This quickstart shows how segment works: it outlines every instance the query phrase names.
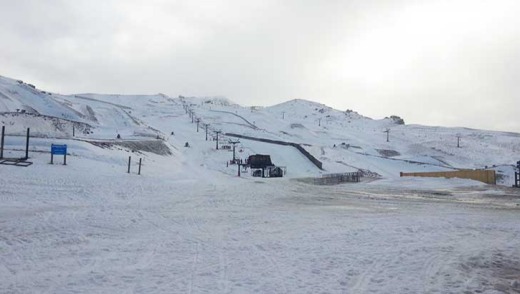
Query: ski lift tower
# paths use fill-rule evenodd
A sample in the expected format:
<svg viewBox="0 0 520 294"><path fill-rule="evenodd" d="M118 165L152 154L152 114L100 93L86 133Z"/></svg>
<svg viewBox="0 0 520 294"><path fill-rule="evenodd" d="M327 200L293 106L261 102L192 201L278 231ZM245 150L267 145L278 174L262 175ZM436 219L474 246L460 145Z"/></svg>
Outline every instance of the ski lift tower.
<svg viewBox="0 0 520 294"><path fill-rule="evenodd" d="M232 162L234 163L236 162L236 158L235 154L236 154L235 152L236 148L236 144L240 143L240 141L239 140L233 141L234 140L229 140L229 143L233 145L233 157Z"/></svg>
<svg viewBox="0 0 520 294"><path fill-rule="evenodd" d="M208 128L210 124L203 124L205 128L205 140L208 141Z"/></svg>
<svg viewBox="0 0 520 294"><path fill-rule="evenodd" d="M216 138L216 150L219 150L219 144L218 146L219 140L219 134L223 132L220 130L216 131L215 130Z"/></svg>

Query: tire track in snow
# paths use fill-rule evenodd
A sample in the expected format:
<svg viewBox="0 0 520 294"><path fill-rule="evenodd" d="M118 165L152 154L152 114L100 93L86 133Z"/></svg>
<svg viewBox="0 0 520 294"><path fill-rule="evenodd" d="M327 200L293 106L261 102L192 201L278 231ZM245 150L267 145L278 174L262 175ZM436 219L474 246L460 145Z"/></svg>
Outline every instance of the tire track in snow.
<svg viewBox="0 0 520 294"><path fill-rule="evenodd" d="M191 294L193 289L194 282L196 269L197 269L197 265L199 257L200 251L200 243L196 243L195 246L195 253L192 261L191 266L188 284L188 294Z"/></svg>
<svg viewBox="0 0 520 294"><path fill-rule="evenodd" d="M358 278L351 289L353 293L362 293L367 292L368 288L373 282L378 284L384 281L384 278L378 278L380 273L385 271L386 268L390 265L398 263L401 258L400 254L390 254L386 252L378 255L373 261L364 271L362 271Z"/></svg>
<svg viewBox="0 0 520 294"><path fill-rule="evenodd" d="M266 260L267 260L270 265L274 268L277 273L279 277L284 277L283 273L277 261L271 256L269 254L265 248L261 245L256 244L252 247ZM281 285L283 289L283 293L289 293L284 278L282 278L281 281Z"/></svg>
<svg viewBox="0 0 520 294"><path fill-rule="evenodd" d="M228 268L227 270L228 266L227 256L223 246L222 245L219 251L219 265L218 265L220 276L219 281L218 283L222 286L219 288L222 288L222 292L226 293L229 292L229 285Z"/></svg>
<svg viewBox="0 0 520 294"><path fill-rule="evenodd" d="M423 282L423 288L424 294L434 290L430 287L435 283L436 279L434 278L438 277L438 273L441 272L442 267L446 264L446 260L450 260L447 257L449 256L448 253L438 253L440 254L433 253L428 256L425 261L422 270L421 278Z"/></svg>

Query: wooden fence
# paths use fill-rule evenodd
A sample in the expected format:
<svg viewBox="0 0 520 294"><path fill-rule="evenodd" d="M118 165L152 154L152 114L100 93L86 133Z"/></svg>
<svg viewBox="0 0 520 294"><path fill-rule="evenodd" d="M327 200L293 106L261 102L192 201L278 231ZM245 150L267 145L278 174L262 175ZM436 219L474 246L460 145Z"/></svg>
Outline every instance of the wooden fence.
<svg viewBox="0 0 520 294"><path fill-rule="evenodd" d="M460 170L458 171L434 172L425 172L409 173L405 173L401 172L400 175L402 177L406 176L421 177L436 177L453 178L457 178L470 179L483 182L489 184L496 185L496 174L494 170Z"/></svg>
<svg viewBox="0 0 520 294"><path fill-rule="evenodd" d="M357 172L351 172L349 173L343 173L329 174L323 175L318 178L300 178L299 181L312 184L319 185L335 185L343 183L354 182L360 182L361 173Z"/></svg>

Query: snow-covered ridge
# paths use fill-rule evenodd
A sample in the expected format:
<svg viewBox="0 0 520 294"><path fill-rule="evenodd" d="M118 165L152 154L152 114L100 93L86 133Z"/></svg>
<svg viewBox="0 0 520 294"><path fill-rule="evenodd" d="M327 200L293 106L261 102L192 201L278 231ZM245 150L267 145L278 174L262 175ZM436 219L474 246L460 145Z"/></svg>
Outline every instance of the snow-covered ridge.
<svg viewBox="0 0 520 294"><path fill-rule="evenodd" d="M88 131L82 131L75 135L90 140L112 140L119 136L123 140L147 140L154 138L169 140L172 147L182 149L186 142L197 142L208 124L209 140L215 139L215 131L298 144L323 163L324 172L317 169L304 158L293 151L245 140L241 142L242 158L251 153L269 153L296 175L308 176L337 172L365 171L385 177L397 177L400 171L406 172L451 170L461 168L495 168L501 175L500 182L507 185L511 183L512 163L516 162L520 149L520 134L458 128L433 127L417 125L404 125L398 116L384 119L371 119L351 110L337 110L320 103L299 99L292 100L268 107L243 107L223 97L180 97L173 98L163 94L147 95L87 94L63 95L41 90L25 82L0 77L0 121L13 131L20 132L26 127L34 128L39 135L50 137L71 137L70 122L88 126ZM204 141L192 156L201 160L212 145ZM39 123L42 118L62 119L64 123ZM216 158L212 169L220 170L220 164ZM222 135L219 140L225 143L229 139ZM196 120L199 120L199 132L196 131ZM460 137L460 147L456 146Z"/></svg>

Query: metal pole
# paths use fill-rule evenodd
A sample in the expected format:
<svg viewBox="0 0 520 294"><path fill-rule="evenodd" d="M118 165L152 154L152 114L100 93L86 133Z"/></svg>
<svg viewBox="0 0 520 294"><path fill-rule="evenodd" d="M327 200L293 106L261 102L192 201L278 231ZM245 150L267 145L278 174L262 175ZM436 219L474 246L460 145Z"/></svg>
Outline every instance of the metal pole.
<svg viewBox="0 0 520 294"><path fill-rule="evenodd" d="M197 119L196 123L197 121L197 132L199 132L199 127L200 119Z"/></svg>
<svg viewBox="0 0 520 294"><path fill-rule="evenodd" d="M29 145L30 129L31 128L27 128L26 146L26 150L25 159L26 159L30 158L28 157Z"/></svg>
<svg viewBox="0 0 520 294"><path fill-rule="evenodd" d="M2 126L1 140L0 145L0 159L3 159L4 143L5 126Z"/></svg>
<svg viewBox="0 0 520 294"><path fill-rule="evenodd" d="M138 175L142 174L141 173L141 170L142 158L140 158L139 161Z"/></svg>
<svg viewBox="0 0 520 294"><path fill-rule="evenodd" d="M218 142L218 136L221 131L217 131L215 132L216 134L216 150L220 149L219 148L218 144L219 140Z"/></svg>
<svg viewBox="0 0 520 294"><path fill-rule="evenodd" d="M130 173L131 161L131 156L129 156L128 163L128 172L126 173Z"/></svg>
<svg viewBox="0 0 520 294"><path fill-rule="evenodd" d="M241 164L236 165L238 166L238 177L242 176L241 175L240 169L241 165Z"/></svg>
<svg viewBox="0 0 520 294"><path fill-rule="evenodd" d="M66 165L67 154L65 152L64 157L64 161L63 165Z"/></svg>
<svg viewBox="0 0 520 294"><path fill-rule="evenodd" d="M240 141L239 140L235 141L231 141L230 139L229 143L233 144L233 163L237 162L236 161L236 144L240 143Z"/></svg>
<svg viewBox="0 0 520 294"><path fill-rule="evenodd" d="M72 134L74 138L75 136L75 128L73 124L72 130L73 134Z"/></svg>
<svg viewBox="0 0 520 294"><path fill-rule="evenodd" d="M50 164L53 164L53 154L51 150L51 160Z"/></svg>
<svg viewBox="0 0 520 294"><path fill-rule="evenodd" d="M207 142L208 138L208 128L209 124L205 124L205 134L206 138L205 138Z"/></svg>

